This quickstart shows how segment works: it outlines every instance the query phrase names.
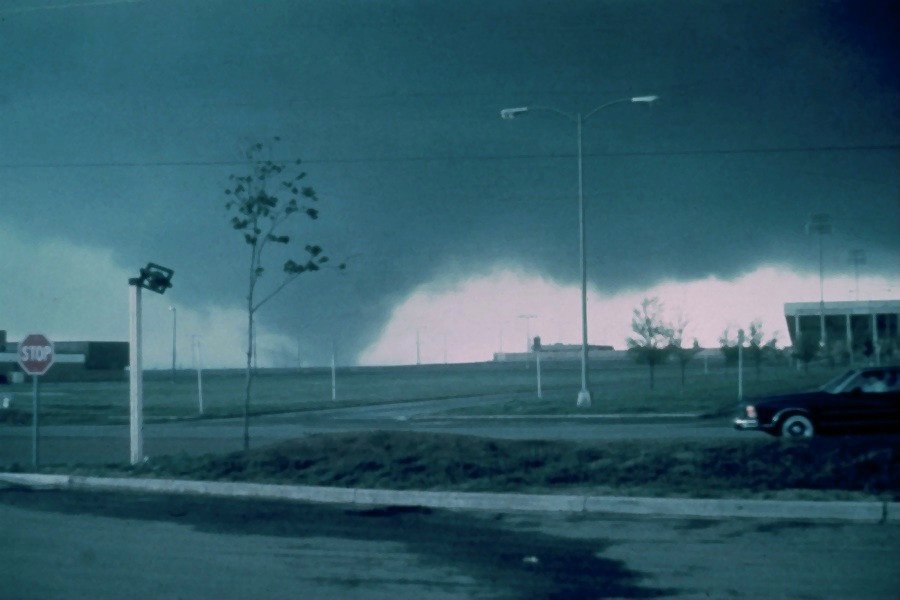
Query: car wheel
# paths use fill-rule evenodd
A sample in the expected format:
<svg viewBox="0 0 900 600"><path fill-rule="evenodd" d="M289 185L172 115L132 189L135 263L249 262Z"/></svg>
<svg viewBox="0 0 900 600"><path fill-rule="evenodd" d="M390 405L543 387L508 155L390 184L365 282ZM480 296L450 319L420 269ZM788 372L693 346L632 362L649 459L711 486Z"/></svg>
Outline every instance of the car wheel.
<svg viewBox="0 0 900 600"><path fill-rule="evenodd" d="M781 427L782 436L786 438L795 439L811 438L814 434L814 427L810 419L802 415L791 415L784 420Z"/></svg>

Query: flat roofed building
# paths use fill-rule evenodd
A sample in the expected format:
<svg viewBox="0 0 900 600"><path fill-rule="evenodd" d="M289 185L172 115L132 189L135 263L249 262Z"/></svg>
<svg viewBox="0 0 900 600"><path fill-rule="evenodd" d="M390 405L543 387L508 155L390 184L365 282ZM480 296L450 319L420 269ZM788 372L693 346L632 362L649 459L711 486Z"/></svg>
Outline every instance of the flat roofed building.
<svg viewBox="0 0 900 600"><path fill-rule="evenodd" d="M821 346L825 346L832 356L843 354L851 364L865 358L878 364L884 361L897 361L900 348L900 300L874 300L867 301L801 302L784 304L784 312L792 345L797 346L802 338L810 336Z"/></svg>

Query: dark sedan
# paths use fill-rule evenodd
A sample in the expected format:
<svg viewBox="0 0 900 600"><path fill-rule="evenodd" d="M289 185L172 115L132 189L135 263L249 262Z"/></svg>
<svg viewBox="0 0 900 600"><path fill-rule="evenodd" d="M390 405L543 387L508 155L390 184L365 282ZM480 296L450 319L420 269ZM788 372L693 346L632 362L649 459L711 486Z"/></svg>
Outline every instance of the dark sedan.
<svg viewBox="0 0 900 600"><path fill-rule="evenodd" d="M759 430L777 436L792 438L810 438L815 434L824 433L900 432L900 367L893 367L852 369L812 392L789 394L758 399L748 402L733 423L736 428L742 430Z"/></svg>

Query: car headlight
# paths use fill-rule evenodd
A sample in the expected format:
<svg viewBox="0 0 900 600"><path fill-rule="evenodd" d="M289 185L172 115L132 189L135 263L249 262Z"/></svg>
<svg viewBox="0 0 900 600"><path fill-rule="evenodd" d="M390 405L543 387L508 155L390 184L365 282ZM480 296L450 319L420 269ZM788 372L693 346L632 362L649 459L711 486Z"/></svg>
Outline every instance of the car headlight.
<svg viewBox="0 0 900 600"><path fill-rule="evenodd" d="M757 413L755 407L752 405L747 405L745 408L746 416L751 419L756 419L757 417Z"/></svg>

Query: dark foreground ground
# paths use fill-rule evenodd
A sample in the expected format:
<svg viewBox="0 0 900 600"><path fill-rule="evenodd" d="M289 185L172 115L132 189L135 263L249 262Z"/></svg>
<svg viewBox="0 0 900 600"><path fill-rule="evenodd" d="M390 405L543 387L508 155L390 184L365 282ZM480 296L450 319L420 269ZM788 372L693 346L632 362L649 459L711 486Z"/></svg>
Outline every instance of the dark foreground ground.
<svg viewBox="0 0 900 600"><path fill-rule="evenodd" d="M363 510L349 507L184 497L35 491L7 488L0 491L0 598L391 598L803 598L896 598L900 593L900 538L897 526L740 520L724 521L486 513L472 513L386 508Z"/></svg>

